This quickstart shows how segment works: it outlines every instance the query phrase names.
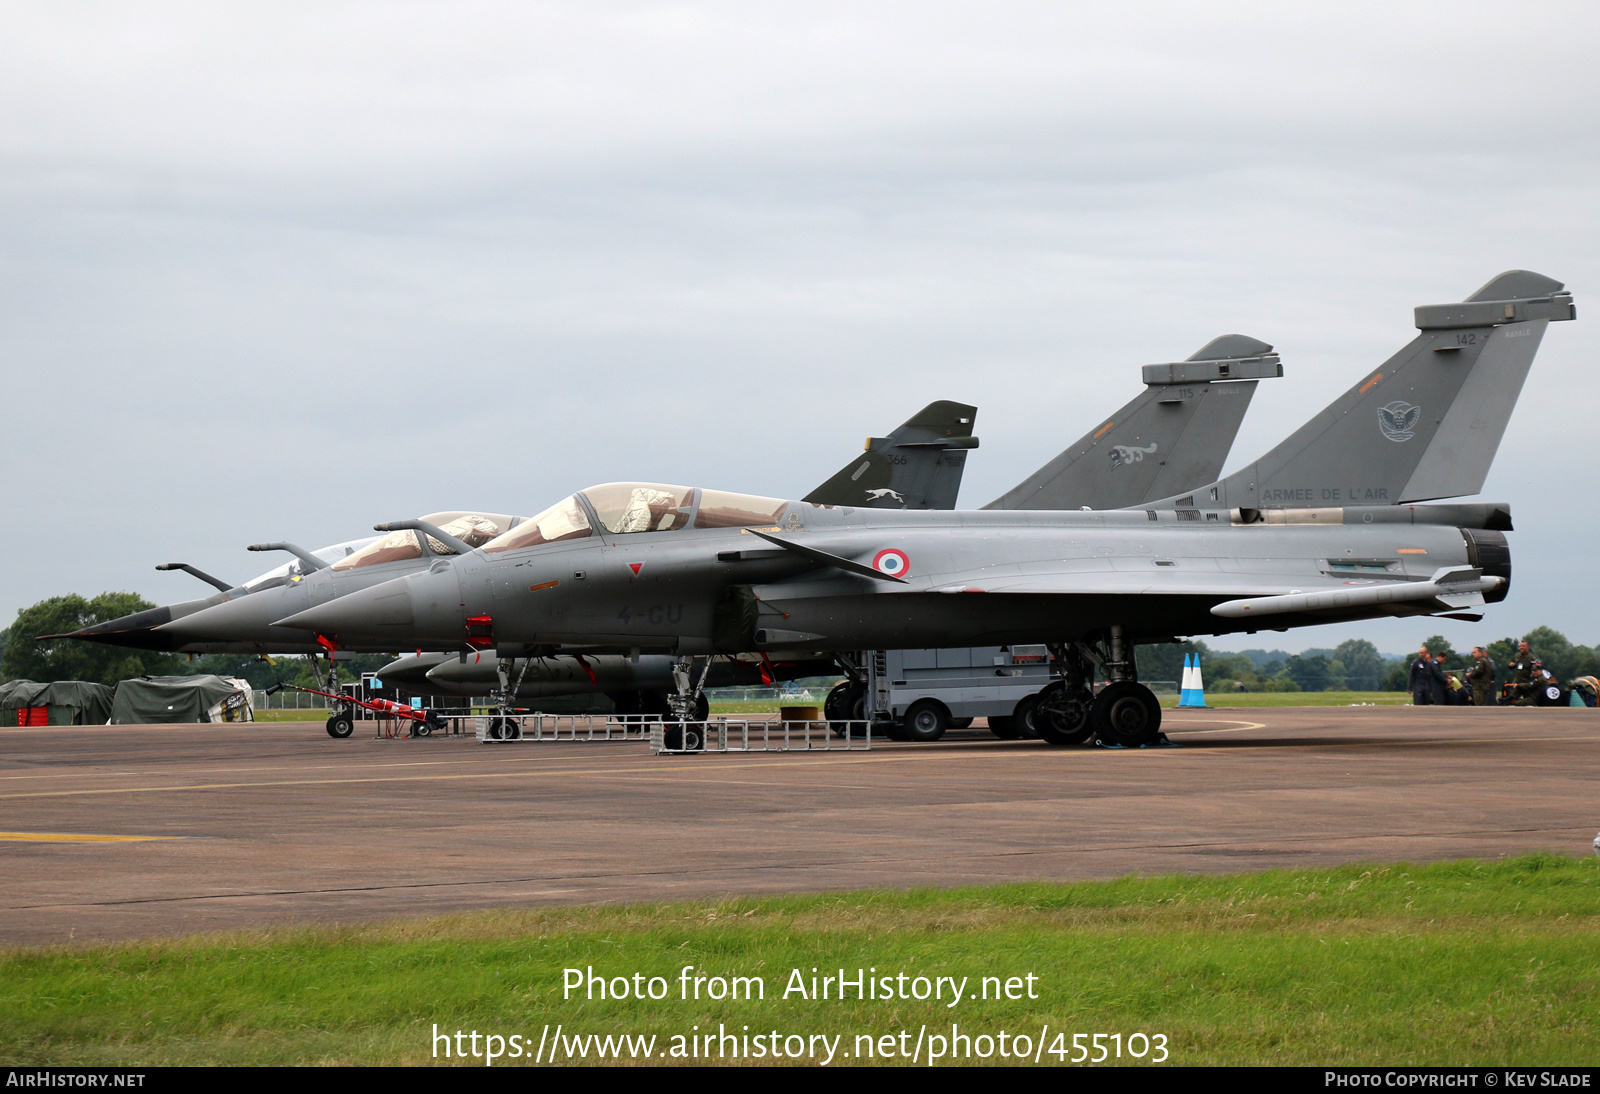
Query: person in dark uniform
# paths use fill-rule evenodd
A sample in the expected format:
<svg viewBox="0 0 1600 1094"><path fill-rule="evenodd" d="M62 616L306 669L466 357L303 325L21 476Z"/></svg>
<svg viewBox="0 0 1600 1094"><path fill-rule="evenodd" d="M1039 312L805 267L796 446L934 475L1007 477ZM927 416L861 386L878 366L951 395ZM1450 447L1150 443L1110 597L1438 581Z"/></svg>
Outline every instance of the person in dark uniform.
<svg viewBox="0 0 1600 1094"><path fill-rule="evenodd" d="M1442 653L1435 655L1436 689L1435 702L1441 705L1462 705L1465 700L1459 680L1446 671L1445 664L1448 655Z"/></svg>
<svg viewBox="0 0 1600 1094"><path fill-rule="evenodd" d="M1413 706L1433 705L1435 692L1434 683L1435 664L1427 647L1421 647L1416 660L1411 663L1408 669L1407 688L1413 696Z"/></svg>
<svg viewBox="0 0 1600 1094"><path fill-rule="evenodd" d="M1471 688L1473 705L1482 706L1494 705L1495 665L1483 647L1479 646L1472 649L1473 664L1466 673L1467 682Z"/></svg>
<svg viewBox="0 0 1600 1094"><path fill-rule="evenodd" d="M1534 679L1536 660L1532 653L1528 642L1524 640L1519 645L1516 658L1510 666L1512 677L1509 685L1511 697L1514 705L1532 705L1536 700L1536 690Z"/></svg>
<svg viewBox="0 0 1600 1094"><path fill-rule="evenodd" d="M1544 667L1542 660L1535 658L1533 662L1534 669L1532 678L1533 692L1533 702L1537 705L1565 705L1564 691L1555 675Z"/></svg>

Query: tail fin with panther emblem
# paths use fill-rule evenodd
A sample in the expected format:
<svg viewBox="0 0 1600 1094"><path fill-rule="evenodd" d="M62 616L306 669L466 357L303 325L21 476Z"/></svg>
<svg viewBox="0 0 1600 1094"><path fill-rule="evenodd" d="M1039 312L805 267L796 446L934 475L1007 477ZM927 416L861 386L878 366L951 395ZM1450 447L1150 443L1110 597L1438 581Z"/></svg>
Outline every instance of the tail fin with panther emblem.
<svg viewBox="0 0 1600 1094"><path fill-rule="evenodd" d="M978 447L978 438L972 435L976 407L949 401L932 402L885 438L868 438L864 452L802 500L822 504L885 508L950 510L954 509L968 451Z"/></svg>
<svg viewBox="0 0 1600 1094"><path fill-rule="evenodd" d="M1220 472L1260 378L1282 376L1282 366L1271 345L1234 333L1216 338L1184 362L1144 366L1146 390L1011 490L983 508L1006 510L1112 509L1133 506L1211 481Z"/></svg>

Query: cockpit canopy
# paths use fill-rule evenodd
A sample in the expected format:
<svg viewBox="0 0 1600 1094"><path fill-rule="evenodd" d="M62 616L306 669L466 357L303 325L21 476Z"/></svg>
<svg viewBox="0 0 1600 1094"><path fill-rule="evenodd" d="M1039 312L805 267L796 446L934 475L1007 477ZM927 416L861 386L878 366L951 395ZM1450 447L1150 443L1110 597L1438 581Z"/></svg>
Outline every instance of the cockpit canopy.
<svg viewBox="0 0 1600 1094"><path fill-rule="evenodd" d="M473 547L483 546L519 524L520 518L505 515L452 511L427 515L420 518ZM417 559L423 556L421 533L411 530L398 530L375 541L332 564L333 571L347 571L390 562ZM455 555L457 551L429 535L426 544L432 555Z"/></svg>
<svg viewBox="0 0 1600 1094"><path fill-rule="evenodd" d="M567 498L484 546L485 553L493 553L592 536L594 528L580 498L587 503L604 531L613 535L673 531L685 528L726 528L777 524L789 503L780 499L654 483L621 482L597 485Z"/></svg>

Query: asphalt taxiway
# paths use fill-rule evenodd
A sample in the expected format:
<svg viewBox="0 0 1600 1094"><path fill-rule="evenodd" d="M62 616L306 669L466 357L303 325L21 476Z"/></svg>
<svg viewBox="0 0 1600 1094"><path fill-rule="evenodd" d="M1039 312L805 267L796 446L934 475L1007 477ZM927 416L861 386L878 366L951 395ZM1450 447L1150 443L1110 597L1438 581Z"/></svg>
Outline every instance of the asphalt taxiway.
<svg viewBox="0 0 1600 1094"><path fill-rule="evenodd" d="M0 729L0 945L144 937L301 922L348 922L499 906L1104 877L1126 874L1512 855L1540 849L1587 855L1599 823L1600 712L1582 709L1363 708L1167 711L1164 727L1178 747L1126 752L996 740L979 728L932 745L882 744L869 753L652 756L644 744L482 743L462 738L373 740L366 722L350 740L329 739L320 723Z"/></svg>

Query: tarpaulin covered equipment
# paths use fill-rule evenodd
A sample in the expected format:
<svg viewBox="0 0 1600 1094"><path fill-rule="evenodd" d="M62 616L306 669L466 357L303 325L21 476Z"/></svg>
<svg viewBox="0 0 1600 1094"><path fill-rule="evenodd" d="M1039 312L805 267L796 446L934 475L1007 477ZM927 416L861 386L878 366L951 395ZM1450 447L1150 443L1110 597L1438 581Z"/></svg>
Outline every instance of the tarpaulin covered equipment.
<svg viewBox="0 0 1600 1094"><path fill-rule="evenodd" d="M121 681L117 687L110 717L110 724L136 724L253 721L252 693L246 681L212 675L188 676L147 676Z"/></svg>
<svg viewBox="0 0 1600 1094"><path fill-rule="evenodd" d="M25 680L13 680L0 685L0 727L62 725L104 724L110 715L114 689L105 685L83 681L59 681L44 683Z"/></svg>

